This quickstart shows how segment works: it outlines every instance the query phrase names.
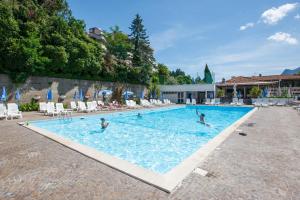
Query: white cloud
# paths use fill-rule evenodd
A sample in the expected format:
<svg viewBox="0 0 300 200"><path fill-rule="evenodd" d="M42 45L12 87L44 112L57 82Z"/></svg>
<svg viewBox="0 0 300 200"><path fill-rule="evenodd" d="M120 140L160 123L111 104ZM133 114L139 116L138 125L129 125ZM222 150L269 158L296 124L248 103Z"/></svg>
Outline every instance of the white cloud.
<svg viewBox="0 0 300 200"><path fill-rule="evenodd" d="M288 13L294 10L298 5L298 3L288 3L283 5L282 5L276 8L277 7L272 7L272 8L265 11L263 13L261 16L261 18L264 23L272 25L277 24L277 22L281 20L285 17L286 17Z"/></svg>
<svg viewBox="0 0 300 200"><path fill-rule="evenodd" d="M294 45L298 44L298 40L297 39L292 37L289 33L279 32L275 33L275 34L270 36L269 38L268 36L268 40L272 40L278 42L284 42L289 44Z"/></svg>
<svg viewBox="0 0 300 200"><path fill-rule="evenodd" d="M300 20L300 15L298 14L293 17L297 20Z"/></svg>
<svg viewBox="0 0 300 200"><path fill-rule="evenodd" d="M240 30L243 31L249 28L255 27L254 26L255 24L251 22L249 23L248 23L242 26L240 26Z"/></svg>
<svg viewBox="0 0 300 200"><path fill-rule="evenodd" d="M179 26L175 26L177 27L173 27L164 31L152 36L150 39L155 51L159 51L167 49L173 46L176 41L180 36L181 38L180 31L182 28Z"/></svg>

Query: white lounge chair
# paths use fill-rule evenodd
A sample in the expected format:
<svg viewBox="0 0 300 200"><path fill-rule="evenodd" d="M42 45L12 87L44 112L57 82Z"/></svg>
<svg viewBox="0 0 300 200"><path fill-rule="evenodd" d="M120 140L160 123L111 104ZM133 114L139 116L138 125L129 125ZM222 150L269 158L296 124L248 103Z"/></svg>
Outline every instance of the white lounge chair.
<svg viewBox="0 0 300 200"><path fill-rule="evenodd" d="M205 105L210 105L211 103L209 98L208 97L205 101Z"/></svg>
<svg viewBox="0 0 300 200"><path fill-rule="evenodd" d="M0 118L5 118L7 121L7 110L5 105L4 104L0 104Z"/></svg>
<svg viewBox="0 0 300 200"><path fill-rule="evenodd" d="M97 111L97 106L92 102L87 102L87 111L92 112Z"/></svg>
<svg viewBox="0 0 300 200"><path fill-rule="evenodd" d="M143 107L153 107L153 106L149 101L145 99L141 99L140 102Z"/></svg>
<svg viewBox="0 0 300 200"><path fill-rule="evenodd" d="M19 112L18 105L14 103L8 103L7 106L7 118L13 119L14 118L22 118L22 113L20 110Z"/></svg>
<svg viewBox="0 0 300 200"><path fill-rule="evenodd" d="M47 109L46 113L47 115L51 115L54 116L59 114L55 108L55 106L53 102L48 102L47 105Z"/></svg>
<svg viewBox="0 0 300 200"><path fill-rule="evenodd" d="M81 112L88 112L88 110L85 103L81 101L79 101L78 104L78 111Z"/></svg>
<svg viewBox="0 0 300 200"><path fill-rule="evenodd" d="M237 101L236 105L241 105L239 106L244 105L244 100L242 99L238 99L238 103Z"/></svg>
<svg viewBox="0 0 300 200"><path fill-rule="evenodd" d="M279 99L276 105L279 106L285 106L286 104L286 100L284 99Z"/></svg>
<svg viewBox="0 0 300 200"><path fill-rule="evenodd" d="M161 100L156 100L156 105L160 106L164 105L163 104Z"/></svg>
<svg viewBox="0 0 300 200"><path fill-rule="evenodd" d="M39 105L39 111L43 113L46 113L47 109L47 103L45 102L40 102Z"/></svg>
<svg viewBox="0 0 300 200"><path fill-rule="evenodd" d="M215 98L215 105L220 105L221 103L221 102L220 98Z"/></svg>
<svg viewBox="0 0 300 200"><path fill-rule="evenodd" d="M196 105L196 99L192 99L191 105L192 103L192 105Z"/></svg>
<svg viewBox="0 0 300 200"><path fill-rule="evenodd" d="M167 105L171 104L170 100L168 99L163 99L163 104Z"/></svg>
<svg viewBox="0 0 300 200"><path fill-rule="evenodd" d="M136 103L135 101L131 100L126 100L126 103L127 107L132 108L138 108L139 107Z"/></svg>
<svg viewBox="0 0 300 200"><path fill-rule="evenodd" d="M75 101L71 101L70 104L70 106L72 110L76 110L77 112L78 108Z"/></svg>
<svg viewBox="0 0 300 200"><path fill-rule="evenodd" d="M72 111L64 108L63 104L61 103L56 103L56 111L60 114L62 114L66 116L69 115L71 115Z"/></svg>
<svg viewBox="0 0 300 200"><path fill-rule="evenodd" d="M186 99L186 103L187 105L191 104L191 103L190 99Z"/></svg>
<svg viewBox="0 0 300 200"><path fill-rule="evenodd" d="M232 105L238 105L238 98L233 98L231 103L229 104Z"/></svg>

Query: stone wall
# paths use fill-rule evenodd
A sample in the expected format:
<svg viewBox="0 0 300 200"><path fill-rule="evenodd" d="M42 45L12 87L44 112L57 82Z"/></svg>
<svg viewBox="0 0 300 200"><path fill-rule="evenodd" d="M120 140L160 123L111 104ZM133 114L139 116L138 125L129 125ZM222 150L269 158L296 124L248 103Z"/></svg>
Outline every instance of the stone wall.
<svg viewBox="0 0 300 200"><path fill-rule="evenodd" d="M5 86L8 94L8 102L14 102L15 100L14 98L16 89L19 88L21 93L21 103L26 103L31 101L34 96L41 96L40 101L46 101L46 95L49 88L51 88L53 95L53 101L58 102L60 96L66 96L63 102L68 103L71 99L72 101L75 91L83 90L84 95L90 95L89 100L92 100L95 91L106 89L114 90L117 84L118 83L97 81L81 80L69 79L46 77L39 77L35 76L33 77L29 77L24 84L13 84L9 77L4 74L0 74L0 96L2 93L2 87ZM131 91L139 97L142 92L146 93L146 89L144 85L128 84L127 86L127 90Z"/></svg>

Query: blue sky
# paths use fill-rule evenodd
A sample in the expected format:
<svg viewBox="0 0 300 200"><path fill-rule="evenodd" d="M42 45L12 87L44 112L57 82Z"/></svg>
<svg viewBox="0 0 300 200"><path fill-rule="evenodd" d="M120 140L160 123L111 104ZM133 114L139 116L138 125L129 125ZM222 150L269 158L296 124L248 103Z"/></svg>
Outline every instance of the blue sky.
<svg viewBox="0 0 300 200"><path fill-rule="evenodd" d="M172 69L180 68L194 77L198 72L201 77L206 62L214 72L218 81L223 77L228 78L234 75L240 75L277 74L282 72L284 68L295 68L300 66L300 2L294 1L268 0L228 0L224 1L218 0L191 0L187 1L179 0L129 0L125 1L117 0L104 1L100 0L67 0L75 17L86 21L87 28L96 26L106 30L115 25L120 26L121 30L128 33L130 24L135 14L139 13L142 17L158 62L166 64Z"/></svg>

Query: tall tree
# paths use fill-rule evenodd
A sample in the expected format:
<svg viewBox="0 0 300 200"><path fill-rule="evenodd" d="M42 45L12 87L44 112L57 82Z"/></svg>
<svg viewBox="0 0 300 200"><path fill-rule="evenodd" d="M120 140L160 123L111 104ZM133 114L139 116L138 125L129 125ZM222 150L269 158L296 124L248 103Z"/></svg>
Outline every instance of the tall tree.
<svg viewBox="0 0 300 200"><path fill-rule="evenodd" d="M138 14L137 14L132 22L131 26L130 27L131 33L129 36L133 44L133 56L132 60L133 66L138 67L142 66L144 64L153 64L155 60L153 54L153 50L150 46L150 43L147 35L146 30L144 27L142 17Z"/></svg>
<svg viewBox="0 0 300 200"><path fill-rule="evenodd" d="M208 84L214 83L213 82L213 80L212 75L209 69L207 64L206 64L204 72L204 77L203 81Z"/></svg>

